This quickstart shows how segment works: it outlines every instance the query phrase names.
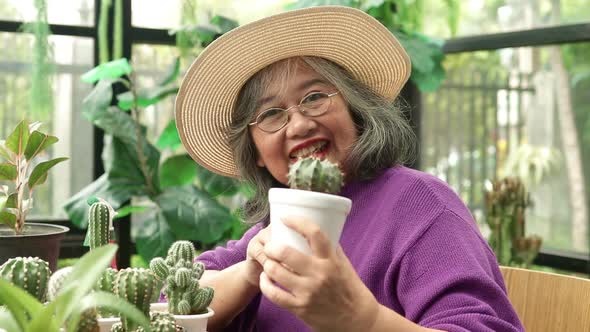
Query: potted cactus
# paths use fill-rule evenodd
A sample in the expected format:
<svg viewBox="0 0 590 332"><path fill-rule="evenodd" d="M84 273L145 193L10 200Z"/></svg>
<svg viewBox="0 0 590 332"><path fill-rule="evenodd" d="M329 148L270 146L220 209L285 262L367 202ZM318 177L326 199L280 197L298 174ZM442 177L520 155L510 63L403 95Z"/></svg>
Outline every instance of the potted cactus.
<svg viewBox="0 0 590 332"><path fill-rule="evenodd" d="M0 265L12 257L39 257L48 262L51 270L55 272L60 242L69 228L45 223L25 223L27 215L33 205L33 197L34 189L45 182L48 176L48 171L57 164L68 159L64 157L44 161L40 161L44 156L43 151L58 141L57 137L45 134L39 131L40 122L30 123L24 119L16 127L8 137L0 142L0 181L7 181L13 183L9 186L5 185L0 185Z"/></svg>
<svg viewBox="0 0 590 332"><path fill-rule="evenodd" d="M341 190L343 183L343 174L338 165L326 160L322 160L312 157L299 159L290 166L288 177L289 188L271 188L269 192L271 233L271 240L289 245L306 254L311 254L311 250L305 239L298 233L283 225L281 218L288 215L295 215L307 218L312 221L317 223L320 228L327 236L335 247L338 244L343 227L352 204L350 199L337 195Z"/></svg>
<svg viewBox="0 0 590 332"><path fill-rule="evenodd" d="M206 331L207 322L208 318L214 314L213 310L208 307L212 300L214 295L214 290L210 287L199 288L199 281L204 271L204 264L194 261L195 255L195 249L192 243L188 241L177 241L169 248L166 259L159 257L152 259L150 263L150 268L159 280L164 282L163 292L167 300L167 304L153 304L151 309L155 311L162 310L166 310L174 316L178 324L186 329L187 331L202 332Z"/></svg>

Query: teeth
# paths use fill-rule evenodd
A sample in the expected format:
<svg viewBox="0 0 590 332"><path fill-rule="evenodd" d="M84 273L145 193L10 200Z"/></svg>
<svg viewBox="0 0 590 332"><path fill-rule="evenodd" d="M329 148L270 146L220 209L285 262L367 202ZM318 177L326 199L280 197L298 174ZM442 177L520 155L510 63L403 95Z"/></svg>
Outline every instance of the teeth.
<svg viewBox="0 0 590 332"><path fill-rule="evenodd" d="M313 143L313 144L297 150L293 152L291 156L297 158L301 158L306 157L311 155L319 150L320 150L328 143L325 141L319 141L315 143Z"/></svg>

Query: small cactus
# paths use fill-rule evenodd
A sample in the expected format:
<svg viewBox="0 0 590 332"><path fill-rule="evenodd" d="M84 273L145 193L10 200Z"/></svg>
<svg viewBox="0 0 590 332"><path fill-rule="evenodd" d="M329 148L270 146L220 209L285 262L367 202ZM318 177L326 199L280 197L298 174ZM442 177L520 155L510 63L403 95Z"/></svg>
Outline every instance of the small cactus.
<svg viewBox="0 0 590 332"><path fill-rule="evenodd" d="M25 290L41 302L45 302L47 293L48 282L51 275L51 271L47 262L37 257L18 257L10 259L0 266L0 277Z"/></svg>
<svg viewBox="0 0 590 332"><path fill-rule="evenodd" d="M150 326L153 332L180 332L184 331L184 328L177 324L173 315L169 313L161 312L151 312Z"/></svg>
<svg viewBox="0 0 590 332"><path fill-rule="evenodd" d="M116 213L109 203L102 199L99 199L90 206L88 216L88 233L90 250L94 250L96 248L110 243L114 230L112 220Z"/></svg>
<svg viewBox="0 0 590 332"><path fill-rule="evenodd" d="M168 306L169 312L179 315L199 314L207 312L207 308L214 296L214 291L211 287L199 288L199 281L204 271L204 267L202 263L198 262L194 262L194 253L195 249L191 242L187 241L177 241L171 247L168 252L166 259L159 257L153 259L150 263L150 268L159 280L163 281L165 285L163 291L168 301Z"/></svg>
<svg viewBox="0 0 590 332"><path fill-rule="evenodd" d="M115 293L113 287L115 279L117 272L114 268L108 268L104 270L95 287L95 289L111 293ZM100 308L99 307L98 312L101 317L113 317L118 314L108 309Z"/></svg>
<svg viewBox="0 0 590 332"><path fill-rule="evenodd" d="M338 165L326 160L322 160L312 157L299 159L289 167L288 180L289 187L293 189L297 189L321 192L331 194L338 194L342 188L343 182L343 175L341 170Z"/></svg>
<svg viewBox="0 0 590 332"><path fill-rule="evenodd" d="M148 269L138 268L128 268L119 271L116 276L114 282L114 292L116 295L132 304L147 316L149 315L150 301L154 293L158 291L156 278L152 271ZM135 331L138 327L138 325L132 321L122 316L122 325L125 331Z"/></svg>

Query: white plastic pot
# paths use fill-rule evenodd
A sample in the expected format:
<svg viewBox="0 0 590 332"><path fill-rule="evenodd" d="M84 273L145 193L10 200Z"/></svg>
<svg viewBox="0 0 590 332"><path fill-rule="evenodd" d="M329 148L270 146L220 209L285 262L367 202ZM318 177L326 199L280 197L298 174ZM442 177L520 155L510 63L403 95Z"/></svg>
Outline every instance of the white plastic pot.
<svg viewBox="0 0 590 332"><path fill-rule="evenodd" d="M322 231L326 234L335 249L338 244L346 218L351 209L352 201L345 197L329 194L303 190L279 188L270 188L269 193L271 232L271 242L276 242L288 245L306 254L312 255L312 253L306 239L298 233L284 225L281 220L282 217L291 215L303 217L317 224Z"/></svg>
<svg viewBox="0 0 590 332"><path fill-rule="evenodd" d="M100 317L96 320L98 321L99 329L100 332L110 332L113 325L120 322L120 318L118 317L108 317L104 318Z"/></svg>
<svg viewBox="0 0 590 332"><path fill-rule="evenodd" d="M186 332L206 332L208 318L214 315L214 311L210 308L207 308L208 312L203 314L193 315L173 315L176 321L176 323L184 328ZM168 303L150 303L150 311L168 312Z"/></svg>

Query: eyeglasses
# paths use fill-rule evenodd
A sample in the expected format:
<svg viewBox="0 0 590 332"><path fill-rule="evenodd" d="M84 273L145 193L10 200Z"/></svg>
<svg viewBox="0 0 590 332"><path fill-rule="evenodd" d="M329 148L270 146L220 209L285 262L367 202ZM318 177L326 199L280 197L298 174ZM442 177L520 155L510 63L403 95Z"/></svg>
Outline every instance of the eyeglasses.
<svg viewBox="0 0 590 332"><path fill-rule="evenodd" d="M264 111L257 115L254 122L248 124L251 126L256 125L261 130L268 133L276 132L284 127L289 122L289 110L296 108L304 115L310 117L317 117L327 112L331 105L331 98L340 92L335 92L330 94L321 92L314 92L305 96L298 105L292 106L286 109L278 108L271 108Z"/></svg>

